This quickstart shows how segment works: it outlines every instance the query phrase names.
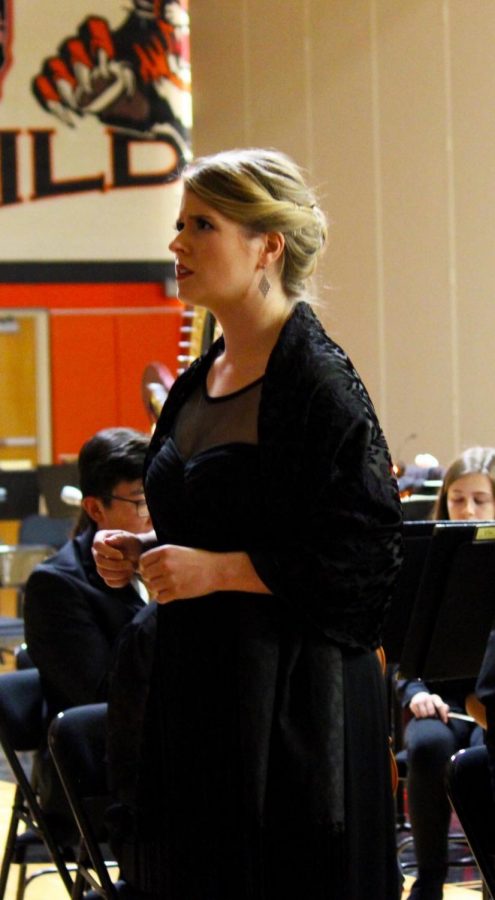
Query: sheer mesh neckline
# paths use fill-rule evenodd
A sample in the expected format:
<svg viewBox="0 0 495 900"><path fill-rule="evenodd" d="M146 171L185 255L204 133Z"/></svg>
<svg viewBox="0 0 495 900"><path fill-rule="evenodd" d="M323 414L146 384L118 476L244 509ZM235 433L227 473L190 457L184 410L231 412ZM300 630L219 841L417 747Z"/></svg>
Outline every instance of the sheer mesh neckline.
<svg viewBox="0 0 495 900"><path fill-rule="evenodd" d="M237 397L253 389L262 383L264 378L264 374L258 378L243 387L231 392L217 396L211 396L208 391L206 378L202 383L203 394L206 401L210 403L214 403L226 401Z"/></svg>
<svg viewBox="0 0 495 900"><path fill-rule="evenodd" d="M182 459L187 461L206 450L231 445L247 444L256 446L258 442L258 414L263 380L261 376L250 384L232 393L216 397L210 397L207 392L206 378L198 385L180 409L173 424L171 435Z"/></svg>

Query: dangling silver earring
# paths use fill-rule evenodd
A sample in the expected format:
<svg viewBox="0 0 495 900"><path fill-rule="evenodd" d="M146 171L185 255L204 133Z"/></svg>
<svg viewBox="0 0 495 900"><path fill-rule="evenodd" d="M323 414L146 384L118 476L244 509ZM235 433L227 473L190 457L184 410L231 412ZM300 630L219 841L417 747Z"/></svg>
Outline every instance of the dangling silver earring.
<svg viewBox="0 0 495 900"><path fill-rule="evenodd" d="M271 284L268 279L264 271L263 273L258 286L259 290L265 299L271 287Z"/></svg>

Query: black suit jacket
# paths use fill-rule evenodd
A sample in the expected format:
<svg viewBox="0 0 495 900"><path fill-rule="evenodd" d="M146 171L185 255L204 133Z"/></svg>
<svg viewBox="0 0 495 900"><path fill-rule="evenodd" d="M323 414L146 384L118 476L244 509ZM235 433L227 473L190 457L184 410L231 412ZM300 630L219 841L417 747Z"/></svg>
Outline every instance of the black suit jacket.
<svg viewBox="0 0 495 900"><path fill-rule="evenodd" d="M26 585L24 608L25 634L30 656L40 672L45 703L46 725L63 709L107 700L108 675L121 632L145 604L133 586L117 589L108 587L97 573L91 551L95 529L90 527L81 535L69 541L53 556L34 569ZM52 829L61 841L72 843L77 837L69 809L45 742L35 757L34 768L42 809L50 816Z"/></svg>
<svg viewBox="0 0 495 900"><path fill-rule="evenodd" d="M117 589L108 587L97 573L91 551L94 529L89 528L83 534L68 542L52 557L36 567L29 578L26 586L24 606L25 632L29 654L40 672L49 721L59 711L74 706L107 700L108 675L117 641L122 630L145 604L133 586Z"/></svg>

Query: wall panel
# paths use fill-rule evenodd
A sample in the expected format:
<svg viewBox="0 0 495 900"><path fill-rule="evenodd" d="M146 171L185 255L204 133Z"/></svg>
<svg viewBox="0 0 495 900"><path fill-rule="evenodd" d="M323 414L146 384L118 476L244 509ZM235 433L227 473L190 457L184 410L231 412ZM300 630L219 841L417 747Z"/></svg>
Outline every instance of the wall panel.
<svg viewBox="0 0 495 900"><path fill-rule="evenodd" d="M450 54L452 74L452 135L454 154L454 180L456 204L455 229L457 268L457 340L459 364L460 443L495 444L495 431L491 414L491 393L490 376L494 358L495 340L494 262L495 258L495 159L493 149L495 145L495 53L495 4L480 0L469 3L456 0L450 4Z"/></svg>
<svg viewBox="0 0 495 900"><path fill-rule="evenodd" d="M323 262L320 282L321 314L331 334L349 352L362 375L374 400L383 407L381 402L377 267L375 240L377 236L377 214L374 181L371 33L367 0L357 0L352 4L339 0L328 4L310 4L312 115L314 124L313 177L331 222L329 247Z"/></svg>
<svg viewBox="0 0 495 900"><path fill-rule="evenodd" d="M246 25L248 64L247 68L248 132L247 137L250 144L257 146L277 147L299 159L307 157L310 139L308 112L308 86L306 74L306 24L303 4L296 0L274 0L270 5L270 15L266 16L266 2L262 0L251 0ZM273 75L268 77L263 61L269 59ZM284 125L283 144L280 143L280 125L282 118ZM291 90L286 90L289 78ZM264 21L264 26L260 28L259 22Z"/></svg>
<svg viewBox="0 0 495 900"><path fill-rule="evenodd" d="M207 5L191 0L193 65L200 81L200 114L194 123L193 144L198 153L224 148L244 139L245 144L269 143L294 154L318 186L333 223L329 248L320 268L321 317L334 337L346 347L366 381L384 423L392 450L398 452L411 432L418 436L405 444L409 458L419 451L432 451L445 463L468 444L495 442L486 399L491 396L491 362L495 348L495 305L490 296L495 282L494 223L495 164L493 158L495 119L495 4L489 0L298 0L284 4L245 0L235 5L223 0ZM232 81L218 89L227 72L233 72ZM213 28L219 54L211 52Z"/></svg>
<svg viewBox="0 0 495 900"><path fill-rule="evenodd" d="M379 129L380 177L378 185L382 208L382 258L386 312L384 350L386 358L389 423L394 422L399 444L412 432L418 436L409 443L409 452L430 448L444 459L449 455L453 441L455 422L447 421L439 435L437 423L447 407L452 409L456 375L452 357L451 305L452 301L449 268L453 263L450 241L450 190L446 149L447 117L444 41L444 26L441 3L428 1L413 4L401 15L397 14L398 5L391 0L379 0L377 7L378 109Z"/></svg>
<svg viewBox="0 0 495 900"><path fill-rule="evenodd" d="M193 150L196 156L236 146L245 146L248 141L248 107L247 103L245 10L249 0L238 0L234 3L226 3L222 0L212 0L208 3L198 2L190 4L191 30L191 68L194 73L193 115L196 128Z"/></svg>

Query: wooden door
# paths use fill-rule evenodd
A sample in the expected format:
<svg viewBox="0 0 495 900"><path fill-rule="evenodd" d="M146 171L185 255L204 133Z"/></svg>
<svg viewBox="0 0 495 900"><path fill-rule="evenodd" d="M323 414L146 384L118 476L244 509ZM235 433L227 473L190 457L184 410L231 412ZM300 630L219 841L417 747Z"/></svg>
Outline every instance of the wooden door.
<svg viewBox="0 0 495 900"><path fill-rule="evenodd" d="M41 461L47 461L47 449L50 445L50 422L47 384L48 374L48 362L43 340L45 329L46 314L37 312L14 311L2 310L0 314L0 462L26 460L34 466Z"/></svg>

